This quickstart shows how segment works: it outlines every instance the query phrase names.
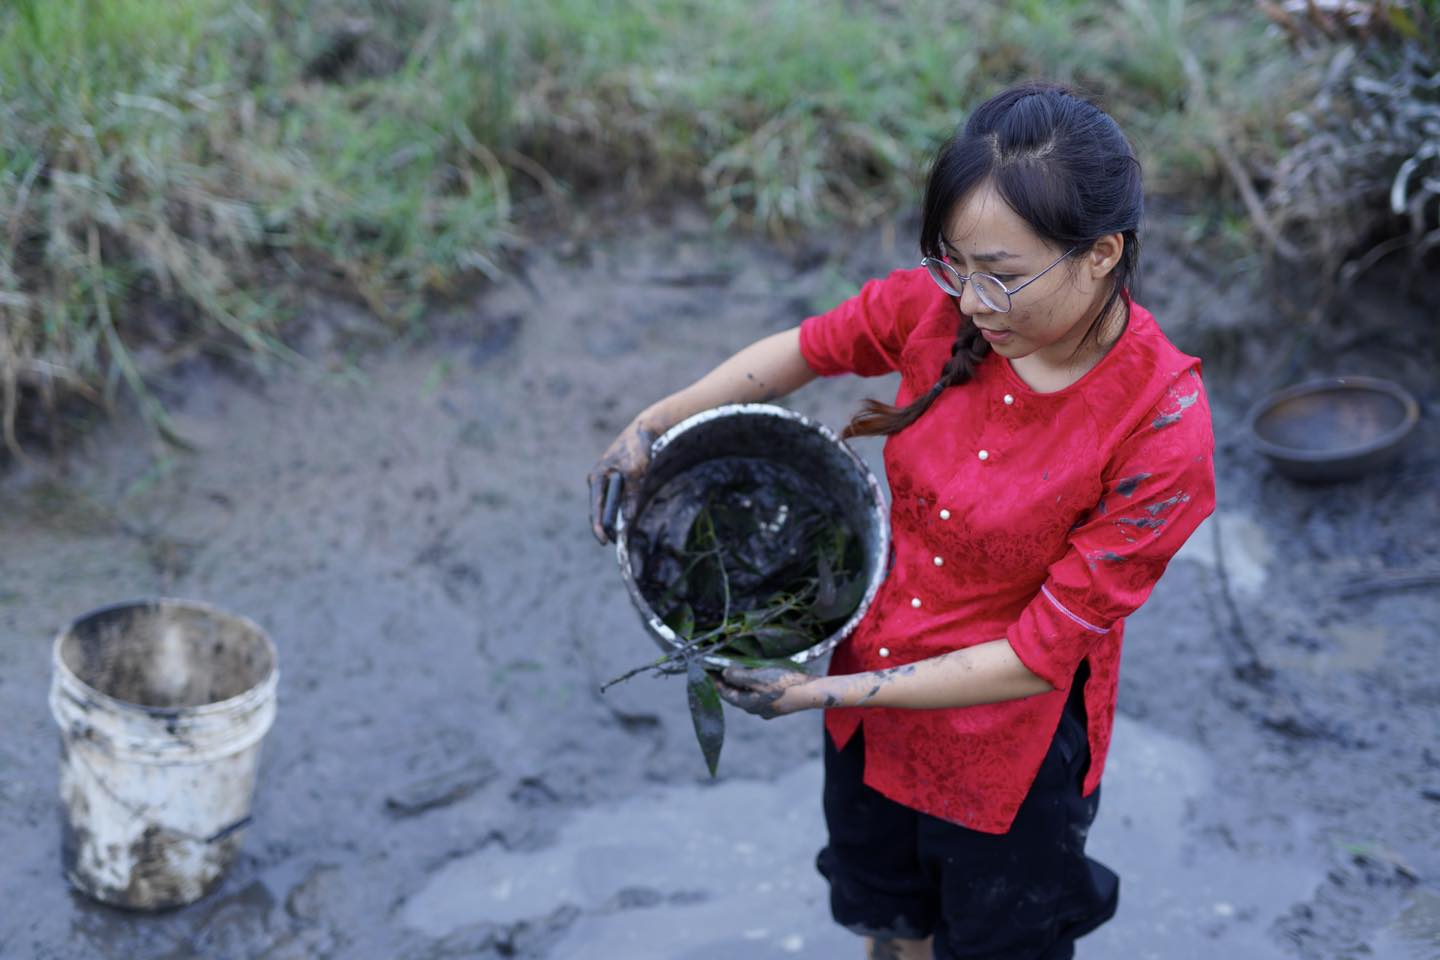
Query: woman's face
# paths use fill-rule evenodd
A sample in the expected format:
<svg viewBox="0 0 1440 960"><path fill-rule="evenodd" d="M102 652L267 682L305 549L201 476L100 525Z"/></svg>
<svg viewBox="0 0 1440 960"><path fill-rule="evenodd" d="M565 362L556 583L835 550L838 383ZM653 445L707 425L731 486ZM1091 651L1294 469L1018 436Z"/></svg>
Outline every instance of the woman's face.
<svg viewBox="0 0 1440 960"><path fill-rule="evenodd" d="M1109 276L1123 248L1123 239L1117 234L1100 239L1093 248L1057 265L1013 296L1009 313L998 313L978 298L971 282L963 285L960 309L972 318L995 352L1012 360L1031 356L1059 370L1076 363L1076 348L1083 339L1096 309L1110 291ZM1046 243L1007 205L987 179L959 204L947 225L944 256L964 276L978 271L996 276L1010 291L1038 275L1066 251Z"/></svg>

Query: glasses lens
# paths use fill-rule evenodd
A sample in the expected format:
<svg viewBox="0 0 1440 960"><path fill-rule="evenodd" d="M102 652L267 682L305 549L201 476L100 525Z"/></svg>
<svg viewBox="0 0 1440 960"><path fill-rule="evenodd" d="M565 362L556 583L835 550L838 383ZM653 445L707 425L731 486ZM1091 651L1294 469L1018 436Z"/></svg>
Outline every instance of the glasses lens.
<svg viewBox="0 0 1440 960"><path fill-rule="evenodd" d="M961 296L962 281L957 271L943 261L935 258L924 258L923 263L931 277L942 290L952 296Z"/></svg>
<svg viewBox="0 0 1440 960"><path fill-rule="evenodd" d="M1003 313L1010 312L1010 296L996 278L986 274L976 273L971 275L971 282L979 299L990 309Z"/></svg>

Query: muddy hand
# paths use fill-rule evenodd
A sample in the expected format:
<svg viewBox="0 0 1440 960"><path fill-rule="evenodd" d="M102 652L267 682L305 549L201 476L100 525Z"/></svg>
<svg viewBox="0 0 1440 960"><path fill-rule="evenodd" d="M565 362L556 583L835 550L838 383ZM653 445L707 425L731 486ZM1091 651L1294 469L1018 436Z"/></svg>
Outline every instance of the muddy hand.
<svg viewBox="0 0 1440 960"><path fill-rule="evenodd" d="M587 476L592 531L599 542L604 545L614 538L616 521L622 513L628 518L638 493L641 478L649 462L649 452L655 436L652 432L632 424L620 434L600 458Z"/></svg>
<svg viewBox="0 0 1440 960"><path fill-rule="evenodd" d="M750 668L729 666L716 681L716 687L722 699L748 712L768 720L814 706L801 695L801 689L813 679L803 672L776 667Z"/></svg>

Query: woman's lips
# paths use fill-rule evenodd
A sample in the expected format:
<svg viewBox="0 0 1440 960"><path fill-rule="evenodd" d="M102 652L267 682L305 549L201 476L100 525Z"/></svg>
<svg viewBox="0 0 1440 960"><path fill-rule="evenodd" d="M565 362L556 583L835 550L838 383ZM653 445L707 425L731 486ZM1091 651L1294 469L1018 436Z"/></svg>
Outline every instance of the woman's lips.
<svg viewBox="0 0 1440 960"><path fill-rule="evenodd" d="M1008 341L1013 334L1009 331L990 330L985 328L979 328L982 335L989 343L1002 343Z"/></svg>

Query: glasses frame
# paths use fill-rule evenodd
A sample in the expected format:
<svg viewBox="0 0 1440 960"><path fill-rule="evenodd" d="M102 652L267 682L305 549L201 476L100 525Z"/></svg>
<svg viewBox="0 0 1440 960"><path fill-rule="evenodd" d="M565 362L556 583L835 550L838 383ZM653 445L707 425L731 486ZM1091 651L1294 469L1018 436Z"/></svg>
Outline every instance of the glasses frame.
<svg viewBox="0 0 1440 960"><path fill-rule="evenodd" d="M1010 312L1014 295L1039 279L1079 249L1078 244L1066 252L1041 271L1012 289L1008 287L992 274L976 271L968 275L961 274L953 265L943 258L924 257L921 262L937 285L948 295L958 298L962 296L964 284L977 277L995 284L1005 295L1006 301L1003 306L993 302L985 293L983 284L975 285L977 297L989 308L1001 314ZM946 279L954 279L954 284L947 284Z"/></svg>

